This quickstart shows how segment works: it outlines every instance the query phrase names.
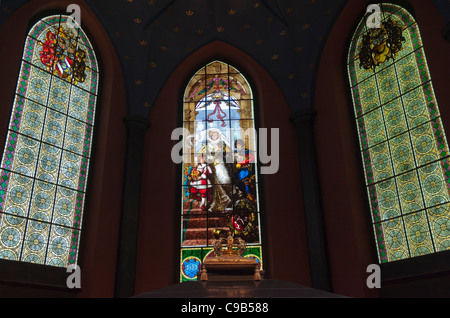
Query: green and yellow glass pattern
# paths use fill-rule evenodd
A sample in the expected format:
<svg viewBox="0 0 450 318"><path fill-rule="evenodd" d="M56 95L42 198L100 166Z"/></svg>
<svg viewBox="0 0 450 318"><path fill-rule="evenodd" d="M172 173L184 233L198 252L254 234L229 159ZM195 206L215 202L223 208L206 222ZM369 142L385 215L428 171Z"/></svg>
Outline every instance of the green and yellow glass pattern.
<svg viewBox="0 0 450 318"><path fill-rule="evenodd" d="M352 40L348 57L348 70L367 189L378 252L379 261L383 263L427 254L450 249L450 171L448 147L435 96L418 27L411 14L401 7L391 4L380 4L382 11L382 21L390 19L403 27L403 47L394 60L387 61L373 70L360 69L357 56L362 36L367 30L366 23L367 15L360 23Z"/></svg>
<svg viewBox="0 0 450 318"><path fill-rule="evenodd" d="M45 18L36 23L29 32L25 43L18 82L0 169L0 258L60 267L66 267L77 262L87 181L97 94L98 70L94 51L84 32L66 16L54 15ZM75 52L85 52L87 56L78 62L74 56ZM80 68L80 73L84 78L73 76L76 66Z"/></svg>

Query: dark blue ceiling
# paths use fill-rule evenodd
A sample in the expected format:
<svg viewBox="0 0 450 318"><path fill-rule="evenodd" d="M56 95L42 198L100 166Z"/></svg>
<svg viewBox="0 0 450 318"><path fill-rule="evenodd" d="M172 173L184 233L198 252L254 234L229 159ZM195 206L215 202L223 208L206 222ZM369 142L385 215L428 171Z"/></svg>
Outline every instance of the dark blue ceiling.
<svg viewBox="0 0 450 318"><path fill-rule="evenodd" d="M309 103L312 78L322 44L345 0L308 0L304 1L292 0L172 0L129 0L115 1L113 7L110 0L90 0L89 4L107 28L120 56L130 94L129 99L134 111L144 116L151 107L160 89L168 77L181 61L194 51L206 44L215 40L220 40L231 44L245 52L256 60L272 75L283 91L288 101L297 103L294 107Z"/></svg>
<svg viewBox="0 0 450 318"><path fill-rule="evenodd" d="M293 110L297 110L310 105L315 72L323 45L337 17L348 0L86 0L104 26L116 49L121 63L127 88L129 113L142 116L147 116L160 90L170 75L183 59L202 46L215 40L220 40L235 46L249 55L261 64L272 76L279 85ZM0 24L27 0L1 0ZM450 9L449 0L433 0L448 23Z"/></svg>

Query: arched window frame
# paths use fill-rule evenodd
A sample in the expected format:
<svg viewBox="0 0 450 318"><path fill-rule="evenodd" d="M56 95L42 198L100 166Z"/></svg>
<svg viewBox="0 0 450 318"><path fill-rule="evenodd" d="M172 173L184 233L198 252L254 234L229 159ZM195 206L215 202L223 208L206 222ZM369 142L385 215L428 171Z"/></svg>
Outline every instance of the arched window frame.
<svg viewBox="0 0 450 318"><path fill-rule="evenodd" d="M348 55L348 72L361 151L372 221L376 242L379 262L383 263L438 252L449 248L450 237L448 231L442 228L449 226L449 199L450 179L448 147L432 83L418 26L412 15L405 9L397 5L380 3L382 23L390 18L404 26L403 34L405 41L402 48L395 57L375 67L375 71L361 69L359 56L363 35L368 33L366 22L369 15L365 16L359 24L353 36ZM399 148L393 143L400 135L410 139L410 150L414 155L411 162L418 162L413 168L402 171L394 161L394 151ZM408 212L406 202L401 196L407 197L406 182L402 183L401 176L407 177L409 173L416 176L418 191L423 204L422 208ZM386 207L386 194L380 187L386 179L395 182L395 201L399 197L398 205L399 215L389 216ZM418 115L427 114L428 120L415 125L407 114L414 111L412 102L407 100L416 90L426 110ZM390 100L388 94L381 94L382 80L378 82L378 74L383 79L391 66L394 71L398 94ZM387 164L393 173L384 179L380 176L385 170L376 163L375 146L384 144L389 148L386 154L389 160ZM385 119L394 112L388 106L399 100L400 120L408 127L405 131L396 134L389 128L393 118ZM426 161L416 145L420 138L432 136L434 160ZM429 194L430 185L427 180L434 175L441 185L439 194L443 200L432 203L438 197ZM369 88L369 84L372 79L377 87L374 97L379 102L374 104L373 108L367 109L364 99L368 100L371 94L363 95ZM370 131L371 115L375 114L378 110L383 119L381 132L377 133ZM403 71L409 64L404 61L414 63L417 81L414 86L406 80L408 73ZM427 175L426 170L434 166L434 172ZM421 238L429 243L421 244ZM420 133L421 128L428 130ZM388 115L386 108L392 111ZM417 239L413 236L418 233ZM401 68L402 62L405 67Z"/></svg>
<svg viewBox="0 0 450 318"><path fill-rule="evenodd" d="M214 60L201 66L190 79L185 88L182 104L182 123L184 130L183 140L187 140L197 132L194 126L196 108L201 102L192 97L192 92L195 91L196 85L202 81L208 81L212 79L212 74L216 74L216 77L222 77L232 86L232 80L237 78L237 84L233 89L239 87L239 83L245 87L249 97L244 97L235 99L230 92L226 101L232 104L247 103L248 105L241 108L243 119L241 116L240 120L249 122L249 130L253 129L254 133L250 138L251 147L247 147L248 144L246 140L246 148L250 148L255 155L254 168L254 174L256 182L255 203L255 220L251 222L252 226L257 226L257 242L247 242L246 250L243 256L247 258L256 259L259 270L263 270L262 248L260 222L260 210L258 198L258 170L256 136L256 126L254 114L254 98L251 86L245 76L232 65L224 61ZM184 195L187 180L186 175L186 169L190 164L187 162L192 162L193 151L196 152L195 149L187 150L183 147L182 179L181 220L180 255L180 282L197 280L197 270L201 269L203 263L206 259L214 254L214 248L213 244L218 236L213 237L212 232L208 235L207 243L191 246L183 244L185 231L188 230L187 222L189 217L184 206L187 198ZM214 68L215 64L222 64L227 70L216 73L210 69ZM201 99L203 103L208 99L208 94L203 94ZM226 110L227 115L225 121L229 121L232 115ZM217 116L214 122L218 123L222 122L222 119ZM207 114L219 114L218 108L216 107L217 112L211 111ZM231 182L234 186L238 181L233 177ZM188 274L187 266L194 268ZM230 121L237 121L240 119L235 118ZM230 139L230 145L235 140ZM235 148L230 150L234 152ZM246 128L240 127L241 130ZM236 233L235 229L231 229Z"/></svg>
<svg viewBox="0 0 450 318"><path fill-rule="evenodd" d="M0 233L4 233L5 228L11 225L5 218L20 220L24 225L19 234L20 250L15 258L10 258L12 252L5 246L0 251L0 258L47 265L54 267L65 267L77 263L82 223L87 180L91 151L99 75L99 71L93 47L83 30L74 20L65 15L54 14L44 17L34 24L27 33L13 107L5 145L0 173L1 182L0 187ZM22 213L16 214L6 211L10 194L9 190L16 186L14 177L18 175L14 161L18 159L19 138L25 140L32 140L35 146L44 152L44 147L55 149L59 153L60 163L54 168L58 171L53 175L57 180L43 179L38 161L42 161L41 152L37 153L36 159L31 165L35 167L27 172L22 171L21 177L28 179L29 186L28 209L22 209ZM57 65L45 60L52 47L46 36L49 30L55 31L58 24L63 23L66 31L71 30L78 35L73 40L77 48L86 52L85 60L81 55L62 55L71 66L68 71L63 69L66 65ZM36 200L35 192L39 191L38 184L50 183L54 197L49 196L51 202L44 212L43 218L38 218L32 200ZM23 135L25 130L21 130L21 124L25 127L28 113L33 115L31 102L44 111L40 131L41 135ZM54 83L58 82L67 87L69 94L61 105L65 104L66 109L55 108L56 103L50 105L50 89L55 90ZM60 133L63 137L54 145L48 143L51 132L47 129L51 115L57 115L64 124ZM46 101L39 103L37 99L32 100L28 92L36 88L31 82L39 77L32 72L42 74L48 85L37 96L45 97ZM32 226L39 236L38 224L48 236L42 236L42 247L37 249L43 258L37 261L36 257L31 257L35 251L29 247L34 243L30 238ZM65 216L56 210L62 198L57 195L62 191L66 191L69 195L72 205ZM64 161L63 156L70 156L76 164L72 165L68 160ZM77 98L84 98L83 102L75 103ZM56 251L62 256L56 261ZM76 65L78 73L72 72ZM52 257L50 249L55 253ZM83 73L87 78L83 80ZM65 237L62 233L69 233ZM36 242L41 243L36 237ZM60 72L57 76L58 68Z"/></svg>

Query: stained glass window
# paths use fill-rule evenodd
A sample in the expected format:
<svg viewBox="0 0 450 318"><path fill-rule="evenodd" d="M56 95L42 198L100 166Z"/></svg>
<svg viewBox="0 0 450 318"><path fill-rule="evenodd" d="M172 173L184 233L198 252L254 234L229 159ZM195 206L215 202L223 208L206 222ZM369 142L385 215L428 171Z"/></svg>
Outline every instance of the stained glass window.
<svg viewBox="0 0 450 318"><path fill-rule="evenodd" d="M450 198L449 193L450 177L448 146L435 96L418 26L410 13L403 8L392 4L379 4L381 11L381 22L379 28L368 28L365 17L358 26L351 43L348 58L348 70L367 189L378 253L379 261L384 263L450 249Z"/></svg>
<svg viewBox="0 0 450 318"><path fill-rule="evenodd" d="M68 16L52 15L42 19L31 28L26 38L16 92L0 169L0 258L63 267L77 262L92 138L98 79L98 70L95 55L90 42L80 27Z"/></svg>
<svg viewBox="0 0 450 318"><path fill-rule="evenodd" d="M253 105L253 97L251 88L244 76L232 66L219 61L215 61L203 67L191 78L184 95L183 116L184 138L181 196L181 242L180 265L180 282L195 280L205 259L214 255L213 244L220 234L230 231L235 238L240 237L248 244L243 256L256 259L260 270L263 266L262 259L259 206L258 201L257 149Z"/></svg>

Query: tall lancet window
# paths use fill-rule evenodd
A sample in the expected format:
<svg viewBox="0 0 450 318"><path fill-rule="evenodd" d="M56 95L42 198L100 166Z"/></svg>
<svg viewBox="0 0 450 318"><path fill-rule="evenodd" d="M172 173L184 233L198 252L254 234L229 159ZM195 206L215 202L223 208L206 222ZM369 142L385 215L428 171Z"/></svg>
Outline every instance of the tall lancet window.
<svg viewBox="0 0 450 318"><path fill-rule="evenodd" d="M435 96L418 26L410 13L403 8L392 4L378 4L381 11L380 24L367 23L367 15L360 23L351 42L348 58L348 70L354 106L354 112L358 131L368 196L379 258L379 262L389 262L445 250L450 248L450 210L449 181L450 171L448 147Z"/></svg>
<svg viewBox="0 0 450 318"><path fill-rule="evenodd" d="M262 270L261 235L260 231L258 195L257 153L252 90L244 76L232 66L219 61L215 61L203 67L192 77L185 90L183 110L183 126L185 130L184 140L182 182L180 194L182 199L181 214L181 228L180 281L197 280L197 273L202 267L204 260L214 254L213 245L218 236L229 231L235 238L239 237L245 241L247 246L243 256L255 259Z"/></svg>
<svg viewBox="0 0 450 318"><path fill-rule="evenodd" d="M43 18L32 27L26 38L16 92L0 169L0 258L12 260L64 267L77 262L92 138L98 79L98 70L95 55L91 45L84 32L71 17L56 15Z"/></svg>

